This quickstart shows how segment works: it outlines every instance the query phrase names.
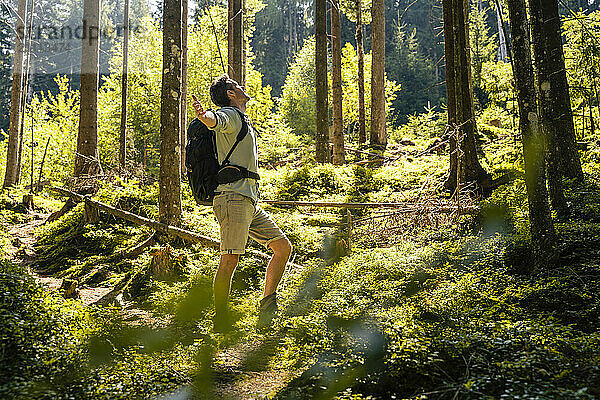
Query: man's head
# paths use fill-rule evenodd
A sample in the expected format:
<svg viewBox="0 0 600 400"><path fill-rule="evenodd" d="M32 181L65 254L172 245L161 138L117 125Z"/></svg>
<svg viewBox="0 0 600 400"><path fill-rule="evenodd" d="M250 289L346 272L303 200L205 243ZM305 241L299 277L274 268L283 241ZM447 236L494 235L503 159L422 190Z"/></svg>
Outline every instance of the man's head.
<svg viewBox="0 0 600 400"><path fill-rule="evenodd" d="M228 75L224 74L212 82L210 89L210 93L211 99L216 105L221 107L245 105L250 98L246 92L244 87L239 85L237 82L229 78Z"/></svg>

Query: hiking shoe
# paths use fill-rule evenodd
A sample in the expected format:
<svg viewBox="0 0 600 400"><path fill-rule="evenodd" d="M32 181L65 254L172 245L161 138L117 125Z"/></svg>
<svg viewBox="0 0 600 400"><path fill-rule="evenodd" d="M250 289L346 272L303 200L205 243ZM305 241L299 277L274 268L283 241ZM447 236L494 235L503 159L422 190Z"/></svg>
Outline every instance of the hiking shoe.
<svg viewBox="0 0 600 400"><path fill-rule="evenodd" d="M259 329L263 329L267 327L271 326L272 322L276 315L278 310L276 293L274 293L268 296L267 296L261 300L259 308L259 313L257 327Z"/></svg>

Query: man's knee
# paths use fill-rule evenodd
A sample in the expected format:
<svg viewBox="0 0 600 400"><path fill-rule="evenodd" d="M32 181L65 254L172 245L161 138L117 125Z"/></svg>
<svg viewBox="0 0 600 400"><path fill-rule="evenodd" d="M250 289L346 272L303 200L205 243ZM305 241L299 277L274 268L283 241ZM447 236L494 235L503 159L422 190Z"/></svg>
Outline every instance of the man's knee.
<svg viewBox="0 0 600 400"><path fill-rule="evenodd" d="M275 254L280 255L284 255L289 256L291 253L293 249L291 244L287 237L285 237L274 241L270 243L269 247L272 249Z"/></svg>

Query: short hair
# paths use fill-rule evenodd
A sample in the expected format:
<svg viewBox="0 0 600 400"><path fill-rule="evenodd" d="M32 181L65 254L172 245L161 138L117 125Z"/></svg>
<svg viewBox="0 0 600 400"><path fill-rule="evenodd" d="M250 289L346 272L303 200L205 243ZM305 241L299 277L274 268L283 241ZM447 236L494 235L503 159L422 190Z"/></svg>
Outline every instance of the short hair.
<svg viewBox="0 0 600 400"><path fill-rule="evenodd" d="M215 79L212 83L210 87L210 97L214 104L221 107L225 107L230 106L230 100L227 94L227 90L231 89L231 80L227 74L223 74L223 75Z"/></svg>

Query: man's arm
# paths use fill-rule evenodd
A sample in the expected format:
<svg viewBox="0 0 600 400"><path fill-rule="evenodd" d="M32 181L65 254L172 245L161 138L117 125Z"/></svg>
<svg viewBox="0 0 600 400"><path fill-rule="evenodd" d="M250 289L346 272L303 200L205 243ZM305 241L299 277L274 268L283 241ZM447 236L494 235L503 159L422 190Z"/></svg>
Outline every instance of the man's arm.
<svg viewBox="0 0 600 400"><path fill-rule="evenodd" d="M195 95L192 94L193 101L193 107L194 107L197 119L199 120L209 128L212 129L217 125L217 119L214 111L210 110L204 110L202 106Z"/></svg>

